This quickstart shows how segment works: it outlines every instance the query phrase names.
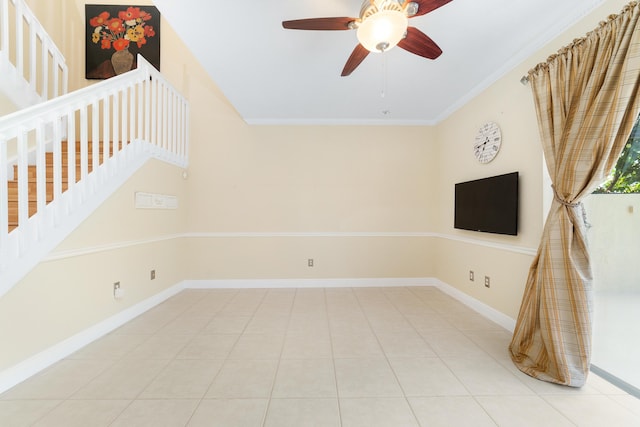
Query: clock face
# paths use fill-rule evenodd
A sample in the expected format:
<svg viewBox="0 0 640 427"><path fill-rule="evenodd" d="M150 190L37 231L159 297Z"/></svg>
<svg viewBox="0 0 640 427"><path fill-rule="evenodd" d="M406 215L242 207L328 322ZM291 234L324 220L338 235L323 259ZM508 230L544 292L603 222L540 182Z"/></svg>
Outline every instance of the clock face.
<svg viewBox="0 0 640 427"><path fill-rule="evenodd" d="M476 159L481 163L488 163L494 159L500 150L502 138L500 128L496 123L490 122L486 123L479 129L475 139L473 148Z"/></svg>

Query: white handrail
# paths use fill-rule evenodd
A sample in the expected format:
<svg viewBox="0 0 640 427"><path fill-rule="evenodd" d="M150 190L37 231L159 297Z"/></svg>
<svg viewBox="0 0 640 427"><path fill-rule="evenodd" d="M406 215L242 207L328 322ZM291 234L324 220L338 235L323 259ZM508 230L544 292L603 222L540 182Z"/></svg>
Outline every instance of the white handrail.
<svg viewBox="0 0 640 427"><path fill-rule="evenodd" d="M54 98L68 92L68 70L64 57L55 44L23 0L0 0L0 70L3 77L0 84L6 84L5 89L16 89L12 97L19 107L28 106L22 104L26 98L29 105ZM31 96L16 93L18 88L28 90Z"/></svg>
<svg viewBox="0 0 640 427"><path fill-rule="evenodd" d="M58 227L104 185L137 158L152 156L185 168L188 162L189 110L188 102L159 72L140 55L137 56L137 69L0 118L0 295L7 291L21 274L15 273L15 266L31 251L46 248L43 242L51 231ZM8 194L9 170L15 163L17 172L18 227L9 232ZM26 177L35 162L35 186L30 186ZM52 170L46 170L45 157L49 153L53 160ZM36 192L36 202L30 202L28 196ZM63 147L67 150L65 163Z"/></svg>

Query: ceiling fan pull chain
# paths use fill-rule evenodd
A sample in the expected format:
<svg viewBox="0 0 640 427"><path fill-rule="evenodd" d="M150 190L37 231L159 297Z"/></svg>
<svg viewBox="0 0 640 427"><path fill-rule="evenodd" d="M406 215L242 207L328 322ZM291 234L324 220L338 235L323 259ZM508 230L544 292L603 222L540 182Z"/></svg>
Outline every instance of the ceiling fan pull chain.
<svg viewBox="0 0 640 427"><path fill-rule="evenodd" d="M385 116L389 115L390 111L387 104L386 97L388 90L388 73L387 56L386 52L382 52L382 87L381 91L382 107L381 113Z"/></svg>
<svg viewBox="0 0 640 427"><path fill-rule="evenodd" d="M382 52L382 81L381 98L385 98L387 90L387 57L386 52Z"/></svg>

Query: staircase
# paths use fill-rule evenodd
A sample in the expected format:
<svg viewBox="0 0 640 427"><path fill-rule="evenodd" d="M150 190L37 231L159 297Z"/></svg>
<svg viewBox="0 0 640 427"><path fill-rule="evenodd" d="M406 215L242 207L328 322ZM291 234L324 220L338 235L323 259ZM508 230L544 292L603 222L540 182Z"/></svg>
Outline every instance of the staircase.
<svg viewBox="0 0 640 427"><path fill-rule="evenodd" d="M71 93L59 94L59 89L66 90L66 65L57 58L57 49L21 0L0 0L0 81L0 92L11 86L24 86L33 92L42 91L31 98L35 104L0 118L0 297L19 281L151 157L182 167L188 164L189 114L188 102L155 68L139 55L136 69ZM42 51L43 69L36 68L35 51ZM27 49L24 45L23 33L32 34ZM34 53L26 66L23 50ZM35 83L24 77L37 77L43 74L49 74ZM16 21L9 25L8 15L13 15ZM10 28L18 31L13 35L8 32ZM27 32L23 25L33 25ZM14 10L9 14L8 7L13 6Z"/></svg>
<svg viewBox="0 0 640 427"><path fill-rule="evenodd" d="M67 93L68 71L64 57L55 44L23 0L0 0L0 77L0 92L13 102L18 108L24 108Z"/></svg>
<svg viewBox="0 0 640 427"><path fill-rule="evenodd" d="M13 172L14 179L8 180L8 231L10 232L19 225L18 215L19 195L19 175L17 165L13 165ZM28 165L28 171L26 179L28 182L28 216L31 217L37 212L37 167L34 165ZM45 155L45 170L46 183L45 188L46 194L45 199L47 204L53 200L54 188L53 172L54 170L53 153L48 151ZM63 194L68 188L68 178L69 174L68 169L69 165L68 160L69 152L68 141L62 141L62 158L61 156L62 176L61 186ZM74 149L70 150L75 153L75 170L76 182L80 181L81 171L81 157L80 152L81 144L78 140ZM93 169L93 145L90 140L88 143L88 172L91 173ZM104 155L102 148L103 144L99 141L98 146L98 165L103 163ZM107 158L113 155L113 148L111 148Z"/></svg>

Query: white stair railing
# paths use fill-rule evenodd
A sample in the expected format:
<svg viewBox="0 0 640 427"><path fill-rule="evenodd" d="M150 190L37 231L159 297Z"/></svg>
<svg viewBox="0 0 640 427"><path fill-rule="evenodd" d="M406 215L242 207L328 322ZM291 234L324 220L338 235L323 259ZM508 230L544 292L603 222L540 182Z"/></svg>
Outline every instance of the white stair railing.
<svg viewBox="0 0 640 427"><path fill-rule="evenodd" d="M138 55L136 69L93 85L0 118L0 296L6 292L67 235L59 230L71 231L75 225L69 225L77 212L86 212L88 206L95 205L96 195L108 187L115 177L130 172L132 165L137 168L151 156L185 168L188 162L189 110L188 103L143 56ZM17 173L18 226L10 232L8 204L10 173L15 169ZM35 167L35 185L26 178ZM46 155L52 157L54 163L47 169Z"/></svg>
<svg viewBox="0 0 640 427"><path fill-rule="evenodd" d="M67 93L68 70L63 56L47 33L23 0L0 0L0 77L0 90L20 109Z"/></svg>

